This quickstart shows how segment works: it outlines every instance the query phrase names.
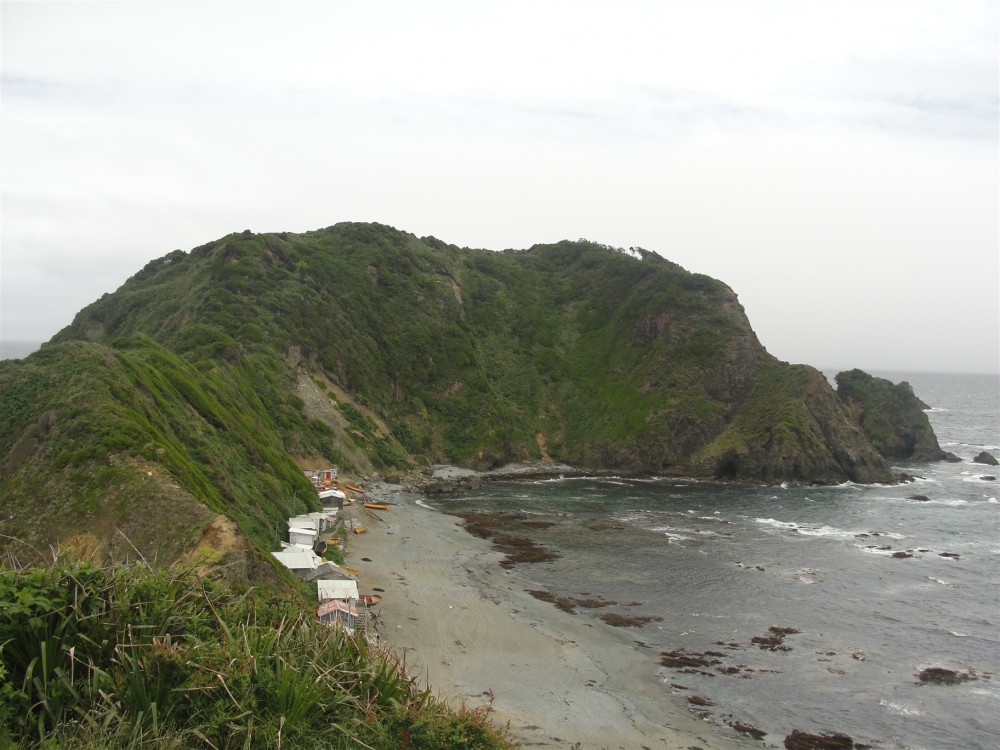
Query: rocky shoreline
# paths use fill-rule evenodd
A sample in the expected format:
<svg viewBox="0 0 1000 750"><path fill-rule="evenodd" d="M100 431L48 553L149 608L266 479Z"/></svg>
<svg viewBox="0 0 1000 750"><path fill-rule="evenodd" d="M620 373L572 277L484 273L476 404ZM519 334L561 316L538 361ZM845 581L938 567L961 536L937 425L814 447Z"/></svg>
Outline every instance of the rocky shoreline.
<svg viewBox="0 0 1000 750"><path fill-rule="evenodd" d="M541 480L548 479L576 477L601 476L599 472L590 471L567 465L548 462L531 462L507 465L486 471L481 471L449 465L437 465L404 474L391 475L384 480L389 484L398 485L408 492L429 496L462 492L479 488L486 482L497 481Z"/></svg>

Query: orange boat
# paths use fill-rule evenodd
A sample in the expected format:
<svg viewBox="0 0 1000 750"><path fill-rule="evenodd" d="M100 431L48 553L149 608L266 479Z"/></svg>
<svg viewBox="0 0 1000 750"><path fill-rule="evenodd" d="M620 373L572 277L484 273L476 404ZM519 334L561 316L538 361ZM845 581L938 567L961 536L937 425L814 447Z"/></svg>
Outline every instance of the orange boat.
<svg viewBox="0 0 1000 750"><path fill-rule="evenodd" d="M367 527L361 526L359 527L355 527L353 530L355 534L359 534L363 533L367 531Z"/></svg>
<svg viewBox="0 0 1000 750"><path fill-rule="evenodd" d="M371 509L380 510L388 510L390 505L383 503L366 502L363 503L364 507Z"/></svg>
<svg viewBox="0 0 1000 750"><path fill-rule="evenodd" d="M356 485L348 484L344 484L344 488L351 491L356 493L363 494L364 490Z"/></svg>

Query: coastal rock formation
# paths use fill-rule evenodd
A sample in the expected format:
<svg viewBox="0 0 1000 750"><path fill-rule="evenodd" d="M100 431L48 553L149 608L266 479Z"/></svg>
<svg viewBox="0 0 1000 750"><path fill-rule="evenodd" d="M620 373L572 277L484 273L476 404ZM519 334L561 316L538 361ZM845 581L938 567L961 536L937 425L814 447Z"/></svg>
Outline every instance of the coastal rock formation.
<svg viewBox="0 0 1000 750"><path fill-rule="evenodd" d="M941 449L925 412L929 407L915 395L911 386L905 381L895 384L888 380L876 377L857 369L839 373L836 377L837 395L848 408L854 420L863 430L865 435L883 457L914 461L931 461L946 460L947 454Z"/></svg>
<svg viewBox="0 0 1000 750"><path fill-rule="evenodd" d="M420 468L442 463L480 471L533 462L580 471L687 476L728 481L830 483L895 481L883 455L895 456L893 444L865 435L874 424L911 422L854 390L838 395L817 369L778 361L761 346L734 291L721 282L683 269L654 253L577 240L500 252L462 248L376 224L346 223L303 234L236 234L152 261L115 291L83 309L68 327L26 360L0 362L0 454L8 471L0 479L0 500L18 529L32 529L38 497L52 498L48 518L103 516L98 536L106 542L115 536L115 518L141 505L144 470L170 481L207 517L230 517L254 544L271 546L275 526L294 513L315 509L317 500L301 468L336 465L356 475L415 475ZM899 439L915 461L936 446L932 432L912 430ZM162 558L155 533L137 551ZM35 543L59 543L61 536L37 532ZM450 487L460 490L479 480L459 478ZM186 551L170 546L169 560ZM200 527L184 538L200 539Z"/></svg>
<svg viewBox="0 0 1000 750"><path fill-rule="evenodd" d="M1000 465L1000 462L993 455L986 451L982 451L971 460L975 463L994 466Z"/></svg>

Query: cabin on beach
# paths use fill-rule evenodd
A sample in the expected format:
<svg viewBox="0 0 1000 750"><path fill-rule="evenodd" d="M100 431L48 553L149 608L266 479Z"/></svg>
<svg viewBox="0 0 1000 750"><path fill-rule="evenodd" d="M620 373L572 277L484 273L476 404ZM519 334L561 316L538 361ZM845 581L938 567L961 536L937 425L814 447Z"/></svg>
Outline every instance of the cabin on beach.
<svg viewBox="0 0 1000 750"><path fill-rule="evenodd" d="M309 469L303 470L304 475L308 478L319 491L331 489L337 481L338 475L338 469L334 466L333 468L317 469Z"/></svg>
<svg viewBox="0 0 1000 750"><path fill-rule="evenodd" d="M317 534L316 530L305 528L298 528L290 527L288 531L289 539L289 543L294 546L312 550L316 544Z"/></svg>
<svg viewBox="0 0 1000 750"><path fill-rule="evenodd" d="M321 559L310 549L294 548L290 548L277 551L272 551L272 555L283 565L293 573L300 576L307 572L314 570L320 565Z"/></svg>
<svg viewBox="0 0 1000 750"><path fill-rule="evenodd" d="M358 615L357 605L351 602L338 599L328 599L320 604L317 610L317 617L322 622L333 625L339 625L345 628L349 634L353 634L356 628Z"/></svg>
<svg viewBox="0 0 1000 750"><path fill-rule="evenodd" d="M337 468L320 470L305 470L305 475L312 481L324 511L305 513L287 518L288 542L280 542L282 549L271 553L275 558L295 575L307 582L315 584L318 601L317 617L322 622L344 628L350 633L358 632L371 642L378 641L378 617L370 608L382 601L378 594L359 595L357 570L340 566L321 557L329 545L338 545L341 540L335 536L338 517L348 496L337 484ZM359 531L356 519L346 519L349 528ZM363 489L345 484L347 489L363 496Z"/></svg>
<svg viewBox="0 0 1000 750"><path fill-rule="evenodd" d="M320 490L318 494L321 503L325 509L333 510L343 508L343 502L346 498L346 494L342 491L338 489L329 489L327 490Z"/></svg>
<svg viewBox="0 0 1000 750"><path fill-rule="evenodd" d="M358 581L358 576L332 562L326 561L317 566L315 569L307 571L301 576L305 581L324 580L349 580Z"/></svg>
<svg viewBox="0 0 1000 750"><path fill-rule="evenodd" d="M316 580L318 599L322 602L329 599L356 600L359 598L358 584L357 580L337 579Z"/></svg>
<svg viewBox="0 0 1000 750"><path fill-rule="evenodd" d="M324 511L305 514L302 514L289 518L287 523L289 528L309 529L318 534L332 528L336 525L337 516L336 512Z"/></svg>

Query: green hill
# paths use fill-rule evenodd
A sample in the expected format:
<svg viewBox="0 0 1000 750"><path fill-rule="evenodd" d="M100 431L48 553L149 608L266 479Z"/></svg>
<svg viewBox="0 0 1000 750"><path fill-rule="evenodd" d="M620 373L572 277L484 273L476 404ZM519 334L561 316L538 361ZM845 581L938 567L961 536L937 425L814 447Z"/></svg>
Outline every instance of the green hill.
<svg viewBox="0 0 1000 750"><path fill-rule="evenodd" d="M57 540L102 550L112 557L152 556L166 563L196 553L246 571L266 565L251 549L271 549L287 515L315 506L315 494L300 468L333 464L353 475L399 473L442 462L484 469L523 460L556 460L586 469L773 482L891 481L891 472L819 371L778 361L762 349L733 291L717 280L695 274L645 250L623 251L580 240L499 252L461 248L375 224L340 224L306 234L236 234L152 261L119 289L82 310L71 325L27 360L0 362L0 503L10 510L3 529L19 555ZM234 519L248 541L221 546L210 542L222 519Z"/></svg>

